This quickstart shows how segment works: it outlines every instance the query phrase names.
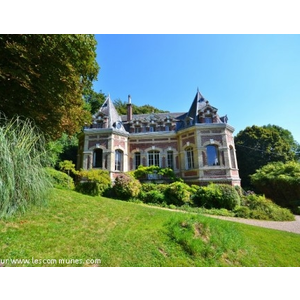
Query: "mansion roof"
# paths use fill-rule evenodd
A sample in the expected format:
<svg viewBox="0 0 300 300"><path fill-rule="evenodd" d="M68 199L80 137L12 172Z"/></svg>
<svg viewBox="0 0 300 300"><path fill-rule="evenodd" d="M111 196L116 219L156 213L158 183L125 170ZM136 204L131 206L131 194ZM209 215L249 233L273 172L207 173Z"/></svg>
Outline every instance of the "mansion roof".
<svg viewBox="0 0 300 300"><path fill-rule="evenodd" d="M198 89L190 108L188 112L182 112L174 113L170 112L160 113L136 114L132 113L131 99L130 98L127 106L128 110L127 115L119 115L110 97L108 97L97 113L93 117L93 123L89 128L114 128L124 132L132 133L132 128L143 126L149 127L154 126L161 128L165 126L169 127L169 125L176 131L201 123L227 123L227 115L221 118L217 113L217 108L211 106L207 100L201 94ZM158 131L163 131L163 129L159 129Z"/></svg>

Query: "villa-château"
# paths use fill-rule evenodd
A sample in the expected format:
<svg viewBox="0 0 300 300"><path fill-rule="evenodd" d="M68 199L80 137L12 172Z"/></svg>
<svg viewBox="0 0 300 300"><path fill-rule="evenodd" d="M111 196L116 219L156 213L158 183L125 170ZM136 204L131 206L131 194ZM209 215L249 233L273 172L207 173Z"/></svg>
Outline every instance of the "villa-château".
<svg viewBox="0 0 300 300"><path fill-rule="evenodd" d="M227 115L220 117L217 109L208 102L198 90L188 111L179 113L163 113L133 114L131 99L128 95L127 115L119 115L109 96L94 117L92 124L85 127L79 141L78 167L85 169L97 168L109 171L112 181L121 172L125 172L137 169L139 165L148 166L156 165L163 168L167 167L173 169L177 176L181 177L185 182L200 185L205 185L211 182L218 183L225 183L233 185L240 185L240 181L233 134L234 128L227 123Z"/></svg>

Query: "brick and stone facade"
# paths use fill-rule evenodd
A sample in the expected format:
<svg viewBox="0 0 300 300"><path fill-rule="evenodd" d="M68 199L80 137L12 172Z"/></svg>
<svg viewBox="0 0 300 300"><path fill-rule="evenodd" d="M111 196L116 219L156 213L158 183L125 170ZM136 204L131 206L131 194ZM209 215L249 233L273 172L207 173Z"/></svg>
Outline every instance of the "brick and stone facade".
<svg viewBox="0 0 300 300"><path fill-rule="evenodd" d="M227 183L233 185L240 185L240 181L233 135L234 128L227 123L227 116L219 117L215 108L197 91L189 111L184 113L155 113L139 115L133 115L130 95L127 107L127 115L119 116L111 100L107 98L104 104L93 117L93 123L84 129L79 142L78 167L83 169L98 168L109 170L112 181L121 172L125 172L136 169L140 165L147 166L154 165L172 168L176 174L189 183L201 185L205 185L211 182L220 183Z"/></svg>

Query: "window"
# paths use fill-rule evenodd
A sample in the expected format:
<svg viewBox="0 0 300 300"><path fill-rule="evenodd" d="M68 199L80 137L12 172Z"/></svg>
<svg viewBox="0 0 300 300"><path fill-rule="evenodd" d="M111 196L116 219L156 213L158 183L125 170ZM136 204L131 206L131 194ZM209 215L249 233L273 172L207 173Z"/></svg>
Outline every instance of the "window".
<svg viewBox="0 0 300 300"><path fill-rule="evenodd" d="M153 150L148 152L148 166L160 166L160 155L159 151Z"/></svg>
<svg viewBox="0 0 300 300"><path fill-rule="evenodd" d="M139 133L140 131L140 127L135 127L134 131L135 129L135 133Z"/></svg>
<svg viewBox="0 0 300 300"><path fill-rule="evenodd" d="M173 157L173 151L168 151L167 154L167 168L173 169L174 168Z"/></svg>
<svg viewBox="0 0 300 300"><path fill-rule="evenodd" d="M151 132L155 132L155 126L150 126L149 131Z"/></svg>
<svg viewBox="0 0 300 300"><path fill-rule="evenodd" d="M219 151L217 146L213 145L209 145L206 147L207 157L207 163L209 166L213 166L221 164L219 162Z"/></svg>
<svg viewBox="0 0 300 300"><path fill-rule="evenodd" d="M170 125L165 125L165 131L170 131Z"/></svg>
<svg viewBox="0 0 300 300"><path fill-rule="evenodd" d="M194 156L193 149L192 147L188 147L186 150L186 168L189 169L193 169L194 167Z"/></svg>
<svg viewBox="0 0 300 300"><path fill-rule="evenodd" d="M230 152L231 166L232 168L236 168L235 155L234 150L232 146L230 146Z"/></svg>
<svg viewBox="0 0 300 300"><path fill-rule="evenodd" d="M205 119L205 123L214 123L212 121L212 117L210 116L206 116Z"/></svg>
<svg viewBox="0 0 300 300"><path fill-rule="evenodd" d="M134 163L135 169L139 169L138 168L141 164L141 154L140 152L136 152L134 158Z"/></svg>
<svg viewBox="0 0 300 300"><path fill-rule="evenodd" d="M115 170L118 171L122 171L123 167L123 151L122 151L118 149L115 152Z"/></svg>
<svg viewBox="0 0 300 300"><path fill-rule="evenodd" d="M95 149L93 155L93 167L96 168L102 168L103 156L103 150L101 149Z"/></svg>

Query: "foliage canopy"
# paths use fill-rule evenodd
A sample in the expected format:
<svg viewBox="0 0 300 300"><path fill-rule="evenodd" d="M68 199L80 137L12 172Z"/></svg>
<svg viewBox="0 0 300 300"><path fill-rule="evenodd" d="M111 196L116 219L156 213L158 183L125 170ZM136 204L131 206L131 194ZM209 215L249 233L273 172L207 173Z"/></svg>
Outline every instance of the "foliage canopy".
<svg viewBox="0 0 300 300"><path fill-rule="evenodd" d="M167 111L161 110L152 106L148 104L142 106L138 106L134 104L132 104L133 114L141 114L156 113L160 113L169 112ZM120 99L116 99L115 101L114 99L114 105L116 109L120 115L126 115L127 113L127 102Z"/></svg>
<svg viewBox="0 0 300 300"><path fill-rule="evenodd" d="M9 119L16 114L34 120L37 126L48 136L52 138L57 138L64 132L71 135L78 131L85 123L90 121L90 113L85 107L85 103L83 99L84 90L90 88L98 73L99 67L96 61L96 41L93 35L83 34L53 34L5 34L0 36L0 109Z"/></svg>
<svg viewBox="0 0 300 300"><path fill-rule="evenodd" d="M253 184L259 192L264 193L267 197L272 199L278 204L282 206L291 208L297 213L297 206L300 206L300 162L291 161L286 163L279 162L271 163L263 167L256 171L256 173L251 176L251 180Z"/></svg>
<svg viewBox="0 0 300 300"><path fill-rule="evenodd" d="M269 163L278 161L285 162L296 159L296 155L295 150L296 144L290 132L278 126L272 125L260 127L258 126L246 127L246 129L239 132L235 138L235 142L240 176L242 180L242 185L248 188L251 184L249 176L255 173L256 170Z"/></svg>

